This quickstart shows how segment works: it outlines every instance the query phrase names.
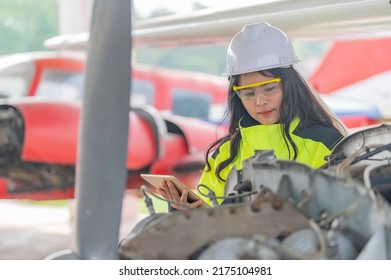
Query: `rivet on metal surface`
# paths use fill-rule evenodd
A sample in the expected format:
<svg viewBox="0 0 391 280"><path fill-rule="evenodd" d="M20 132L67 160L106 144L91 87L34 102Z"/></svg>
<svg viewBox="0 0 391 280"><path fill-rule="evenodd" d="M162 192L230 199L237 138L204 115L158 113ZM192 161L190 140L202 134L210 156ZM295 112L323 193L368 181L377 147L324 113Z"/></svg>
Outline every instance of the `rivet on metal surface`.
<svg viewBox="0 0 391 280"><path fill-rule="evenodd" d="M212 208L207 211L207 215L211 217L214 216L215 212L216 211Z"/></svg>
<svg viewBox="0 0 391 280"><path fill-rule="evenodd" d="M186 219L188 219L188 220L192 218L193 212L192 210L188 209L187 209L183 211L184 214Z"/></svg>
<svg viewBox="0 0 391 280"><path fill-rule="evenodd" d="M237 208L235 207L230 207L229 210L230 215L231 214L235 214L237 212Z"/></svg>
<svg viewBox="0 0 391 280"><path fill-rule="evenodd" d="M276 197L275 197L272 202L272 205L273 209L278 210L280 210L282 208L283 204L281 200Z"/></svg>
<svg viewBox="0 0 391 280"><path fill-rule="evenodd" d="M155 226L156 231L160 232L165 231L165 227L160 223L157 223Z"/></svg>
<svg viewBox="0 0 391 280"><path fill-rule="evenodd" d="M265 201L265 194L267 194L267 190L263 189L262 189L259 195L255 197L255 198L252 203L251 206L252 211L257 212L261 210L261 202L264 201Z"/></svg>
<svg viewBox="0 0 391 280"><path fill-rule="evenodd" d="M310 197L307 191L303 190L300 195L301 197L300 201L298 202L296 206L299 208L301 208L308 202Z"/></svg>
<svg viewBox="0 0 391 280"><path fill-rule="evenodd" d="M125 247L126 247L127 250L133 250L135 246L134 245L132 242L128 242Z"/></svg>
<svg viewBox="0 0 391 280"><path fill-rule="evenodd" d="M251 205L251 210L254 212L259 212L261 209L261 200L260 196L257 196L254 200Z"/></svg>

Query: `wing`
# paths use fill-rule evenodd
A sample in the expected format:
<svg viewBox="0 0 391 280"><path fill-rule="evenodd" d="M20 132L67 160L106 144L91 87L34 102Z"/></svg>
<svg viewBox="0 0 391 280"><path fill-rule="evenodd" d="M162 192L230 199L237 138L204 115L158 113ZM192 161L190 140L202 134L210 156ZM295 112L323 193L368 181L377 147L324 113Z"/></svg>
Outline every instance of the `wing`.
<svg viewBox="0 0 391 280"><path fill-rule="evenodd" d="M135 22L132 33L132 39L136 47L154 46L167 47L188 44L205 44L227 42L246 24L265 21L284 30L292 39L344 39L376 37L383 37L391 34L391 7L389 1L383 0L330 1L326 0L310 1L296 1L287 0L283 1L269 1L241 7L229 8L214 8L198 11L189 16L170 16ZM46 47L51 48L85 49L90 33L82 33L54 37L45 42Z"/></svg>

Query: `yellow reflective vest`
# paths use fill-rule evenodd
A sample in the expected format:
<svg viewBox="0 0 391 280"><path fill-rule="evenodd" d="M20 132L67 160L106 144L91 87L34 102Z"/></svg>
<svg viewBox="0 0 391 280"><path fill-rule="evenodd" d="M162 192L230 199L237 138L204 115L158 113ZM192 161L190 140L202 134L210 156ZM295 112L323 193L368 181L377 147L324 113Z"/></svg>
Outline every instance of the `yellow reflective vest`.
<svg viewBox="0 0 391 280"><path fill-rule="evenodd" d="M242 164L244 160L254 156L256 150L273 150L277 159L286 160L290 160L293 156L293 149L290 145L290 158L288 149L282 135L281 128L281 124L263 125L252 119L250 120L242 118L239 124L240 132L242 137L237 156L233 162L220 173L221 177L226 180L230 171L234 166L238 171L242 170ZM302 130L298 127L300 120L296 117L291 123L289 131L291 137L297 147L298 151L296 161L307 165L313 168L318 168L326 162L324 157L330 154L335 145L341 141L343 137L339 132L322 125L314 124ZM210 172L205 168L200 179L199 185L204 185L211 189L217 196L224 196L224 191L225 181L221 181L216 175L215 170L220 163L229 158L230 154L230 140L220 146L208 160L211 167ZM200 186L201 193L206 193L205 189ZM223 200L218 200L219 205ZM210 204L210 200L204 199Z"/></svg>

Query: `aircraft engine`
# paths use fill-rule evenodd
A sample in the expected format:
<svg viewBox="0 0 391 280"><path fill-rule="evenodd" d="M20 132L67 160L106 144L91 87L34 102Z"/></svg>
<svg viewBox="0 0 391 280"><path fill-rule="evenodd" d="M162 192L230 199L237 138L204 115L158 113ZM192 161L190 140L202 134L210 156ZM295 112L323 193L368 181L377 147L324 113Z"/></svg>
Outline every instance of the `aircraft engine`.
<svg viewBox="0 0 391 280"><path fill-rule="evenodd" d="M0 164L5 164L10 161L15 161L16 155L20 155L22 147L23 137L23 121L20 113L14 107L6 105L1 105L0 112Z"/></svg>
<svg viewBox="0 0 391 280"><path fill-rule="evenodd" d="M129 235L120 242L119 252L123 259L336 259L391 259L391 210L389 200L385 194L390 192L391 173L390 162L390 126L383 125L349 136L340 143L324 168L314 169L302 164L291 161L276 160L273 151L257 151L254 157L245 161L241 172L232 169L227 179L223 203L217 207L194 209L165 213L153 214L141 221Z"/></svg>
<svg viewBox="0 0 391 280"><path fill-rule="evenodd" d="M69 165L38 163L23 160L22 156L26 134L26 121L21 111L13 106L2 104L0 106L0 177L6 179L6 186L8 192L17 198L17 195L38 190L51 190L56 189L63 190L71 186L74 179L74 167Z"/></svg>

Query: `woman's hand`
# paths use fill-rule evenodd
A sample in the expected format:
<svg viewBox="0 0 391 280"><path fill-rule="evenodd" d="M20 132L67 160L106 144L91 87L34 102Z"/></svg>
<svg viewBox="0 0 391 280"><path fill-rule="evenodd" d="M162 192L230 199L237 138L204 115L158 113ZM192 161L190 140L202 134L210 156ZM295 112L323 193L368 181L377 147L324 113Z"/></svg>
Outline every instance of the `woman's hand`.
<svg viewBox="0 0 391 280"><path fill-rule="evenodd" d="M181 206L183 205L187 205L188 207L195 208L201 206L204 202L204 201L200 199L200 200L189 202L188 199L188 195L189 191L185 189L183 190L182 194L179 193L173 182L169 181L162 181L162 182L157 190L157 192L161 195L167 200L172 201L178 203L170 203L173 208L180 210L185 210L188 208Z"/></svg>

